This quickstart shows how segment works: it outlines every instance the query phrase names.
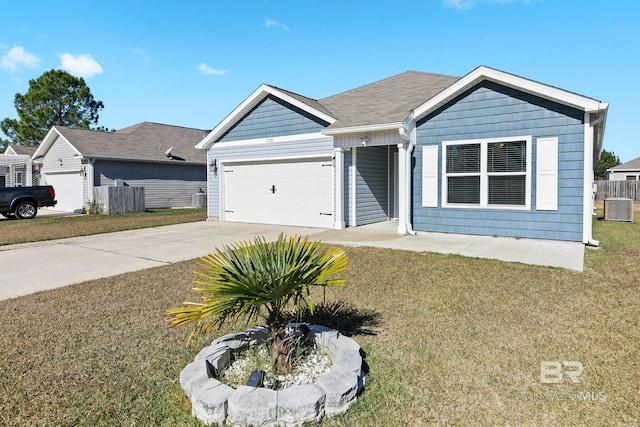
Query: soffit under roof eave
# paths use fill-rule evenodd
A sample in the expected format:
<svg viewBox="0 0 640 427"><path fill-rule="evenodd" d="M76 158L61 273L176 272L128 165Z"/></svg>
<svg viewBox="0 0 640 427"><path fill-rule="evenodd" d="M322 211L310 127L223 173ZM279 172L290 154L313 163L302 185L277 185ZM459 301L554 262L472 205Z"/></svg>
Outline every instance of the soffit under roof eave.
<svg viewBox="0 0 640 427"><path fill-rule="evenodd" d="M215 142L219 138L236 124L242 118L268 96L272 95L331 124L335 122L335 118L306 104L291 96L271 86L263 84L248 97L235 109L195 146L196 149L209 149Z"/></svg>
<svg viewBox="0 0 640 427"><path fill-rule="evenodd" d="M524 92L587 112L602 112L608 110L608 103L589 98L561 89L487 67L483 66L477 68L414 110L414 119L419 120L442 106L467 90L484 81L489 81Z"/></svg>
<svg viewBox="0 0 640 427"><path fill-rule="evenodd" d="M324 135L333 136L358 133L375 132L393 130L398 130L404 127L404 122L394 122L390 123L379 124L343 127L345 128L328 129L321 132Z"/></svg>
<svg viewBox="0 0 640 427"><path fill-rule="evenodd" d="M132 163L146 163L163 164L167 165L172 164L179 165L202 166L206 166L206 161L198 161L164 160L149 159L131 158L100 156L86 155L81 158L91 160L106 161L110 161Z"/></svg>

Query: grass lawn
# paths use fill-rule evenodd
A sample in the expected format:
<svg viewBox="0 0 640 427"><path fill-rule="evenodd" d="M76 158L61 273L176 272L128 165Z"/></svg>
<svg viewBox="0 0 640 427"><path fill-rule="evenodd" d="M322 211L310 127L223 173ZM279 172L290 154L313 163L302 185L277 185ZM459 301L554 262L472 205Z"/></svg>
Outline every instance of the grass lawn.
<svg viewBox="0 0 640 427"><path fill-rule="evenodd" d="M206 217L206 208L196 209L151 209L143 213L116 215L91 215L56 217L41 215L32 220L0 219L0 245L6 245L89 235L174 224L189 222L204 221Z"/></svg>
<svg viewBox="0 0 640 427"><path fill-rule="evenodd" d="M350 334L364 348L369 369L365 392L346 414L324 421L326 426L486 425L640 425L640 223L594 222L594 237L602 242L599 250L587 250L584 273L460 256L363 248L345 248L350 256L346 288L328 290L326 304L316 313L321 322ZM188 329L168 329L161 311L191 298L193 261L88 282L7 301L0 301L0 424L49 426L70 425L201 425L190 416L190 406L177 381L180 370L192 360L197 348L184 349ZM579 361L584 367L579 383L541 384L539 378L541 361ZM322 293L317 294L316 302L322 302Z"/></svg>

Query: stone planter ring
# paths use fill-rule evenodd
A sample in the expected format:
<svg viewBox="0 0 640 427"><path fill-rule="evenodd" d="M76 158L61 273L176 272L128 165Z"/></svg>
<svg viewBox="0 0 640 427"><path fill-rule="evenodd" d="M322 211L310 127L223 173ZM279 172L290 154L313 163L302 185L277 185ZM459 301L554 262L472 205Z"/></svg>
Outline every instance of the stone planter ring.
<svg viewBox="0 0 640 427"><path fill-rule="evenodd" d="M296 385L280 390L275 390L258 387L241 386L235 389L209 376L207 372L207 360L210 368L218 373L229 364L232 351L265 342L269 336L265 327L257 327L239 333L226 335L215 340L197 354L193 362L187 365L180 374L180 383L185 393L192 400L192 414L206 424L268 426L299 426L306 422L317 422L325 416L330 416L346 412L364 387L364 377L360 347L354 340L333 329L317 325L307 325L310 330L308 335L318 347L326 352L334 363L332 369L320 377L315 384ZM296 328L297 323L289 325Z"/></svg>

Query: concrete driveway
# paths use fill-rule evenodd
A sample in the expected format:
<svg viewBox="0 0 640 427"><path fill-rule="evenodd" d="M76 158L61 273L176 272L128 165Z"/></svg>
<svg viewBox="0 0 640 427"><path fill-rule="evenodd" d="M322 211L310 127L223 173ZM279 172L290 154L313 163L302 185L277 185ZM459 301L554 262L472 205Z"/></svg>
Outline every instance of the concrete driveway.
<svg viewBox="0 0 640 427"><path fill-rule="evenodd" d="M50 241L7 246L0 246L0 265L4 266L0 288L0 300L16 297L86 281L202 257L222 245L263 236L269 240L275 239L280 233L304 235L329 243L350 246L371 246L404 250L452 253L468 256L499 259L539 265L546 265L582 271L585 246L579 243L440 234L436 233L420 233L414 237L395 234L395 224L390 222L342 230L338 230L208 221Z"/></svg>

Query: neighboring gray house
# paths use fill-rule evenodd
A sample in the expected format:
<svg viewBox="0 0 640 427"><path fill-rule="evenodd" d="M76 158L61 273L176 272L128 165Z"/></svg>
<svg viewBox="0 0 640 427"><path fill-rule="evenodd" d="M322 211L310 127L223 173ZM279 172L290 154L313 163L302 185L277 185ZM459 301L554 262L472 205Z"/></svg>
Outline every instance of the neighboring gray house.
<svg viewBox="0 0 640 427"><path fill-rule="evenodd" d="M601 152L608 104L561 89L483 66L460 78L410 71L317 101L270 85L261 85L205 137L197 146L208 151L208 216L220 220L337 228L397 219L399 234L421 231L576 241L597 244L592 238L592 191L594 162Z"/></svg>
<svg viewBox="0 0 640 427"><path fill-rule="evenodd" d="M147 122L145 122L113 132L92 131L58 126L52 127L32 157L42 162L41 182L55 187L57 201L56 210L75 212L82 212L94 198L93 187L115 185L141 186L145 188L145 204L147 208L191 206L192 195L206 189L206 154L194 148L208 131Z"/></svg>
<svg viewBox="0 0 640 427"><path fill-rule="evenodd" d="M610 168L606 170L608 180L616 181L623 180L629 180L633 181L640 180L640 157L632 160Z"/></svg>
<svg viewBox="0 0 640 427"><path fill-rule="evenodd" d="M0 187L11 187L37 185L38 181L38 165L32 162L31 157L36 150L38 146L31 146L9 145L0 158Z"/></svg>

